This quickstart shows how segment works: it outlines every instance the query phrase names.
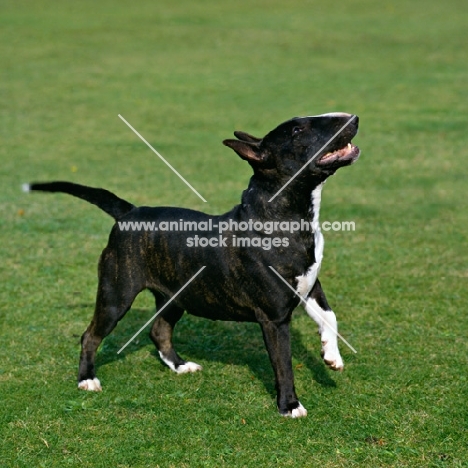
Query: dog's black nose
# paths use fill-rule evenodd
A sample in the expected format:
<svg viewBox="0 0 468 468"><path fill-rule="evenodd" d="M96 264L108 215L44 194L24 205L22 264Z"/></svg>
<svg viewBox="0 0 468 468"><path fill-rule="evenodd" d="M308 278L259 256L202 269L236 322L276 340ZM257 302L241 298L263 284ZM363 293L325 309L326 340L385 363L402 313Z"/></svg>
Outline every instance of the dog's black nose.
<svg viewBox="0 0 468 468"><path fill-rule="evenodd" d="M358 127L359 123L359 117L357 115L353 115L354 118L353 123L355 124L356 128Z"/></svg>

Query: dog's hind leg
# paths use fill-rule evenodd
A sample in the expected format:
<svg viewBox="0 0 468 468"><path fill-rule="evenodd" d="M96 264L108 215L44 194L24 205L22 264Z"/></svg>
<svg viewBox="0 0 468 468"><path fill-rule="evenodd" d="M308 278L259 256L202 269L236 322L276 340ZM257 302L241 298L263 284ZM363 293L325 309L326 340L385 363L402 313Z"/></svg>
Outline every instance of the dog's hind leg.
<svg viewBox="0 0 468 468"><path fill-rule="evenodd" d="M193 362L187 362L178 355L173 346L172 339L174 327L185 311L172 303L165 307L164 311L155 319L150 333L150 337L158 350L161 359L170 369L179 374L202 370L201 366ZM164 306L167 300L160 294L154 291L156 302L156 308L159 310Z"/></svg>
<svg viewBox="0 0 468 468"><path fill-rule="evenodd" d="M336 316L329 306L319 280L317 279L307 299L305 309L309 316L317 323L322 345L322 356L326 364L333 370L343 371L344 364L338 348L337 331L338 330Z"/></svg>
<svg viewBox="0 0 468 468"><path fill-rule="evenodd" d="M95 371L95 358L97 349L104 338L111 333L119 321L130 308L136 296L143 288L127 269L124 261L118 262L116 258L116 253L105 248L101 257L99 267L99 282L94 317L81 339L81 351L78 378L78 387L83 390L96 391L101 391L102 387Z"/></svg>

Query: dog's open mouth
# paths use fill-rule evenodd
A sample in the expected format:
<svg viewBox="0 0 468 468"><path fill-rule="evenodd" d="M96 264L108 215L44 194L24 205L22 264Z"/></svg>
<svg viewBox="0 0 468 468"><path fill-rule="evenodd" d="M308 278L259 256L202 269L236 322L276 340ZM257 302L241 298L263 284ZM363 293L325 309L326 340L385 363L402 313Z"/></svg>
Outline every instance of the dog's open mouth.
<svg viewBox="0 0 468 468"><path fill-rule="evenodd" d="M360 154L359 148L351 143L348 143L345 147L325 154L317 161L317 165L322 166L338 166L347 165L351 164L357 160Z"/></svg>

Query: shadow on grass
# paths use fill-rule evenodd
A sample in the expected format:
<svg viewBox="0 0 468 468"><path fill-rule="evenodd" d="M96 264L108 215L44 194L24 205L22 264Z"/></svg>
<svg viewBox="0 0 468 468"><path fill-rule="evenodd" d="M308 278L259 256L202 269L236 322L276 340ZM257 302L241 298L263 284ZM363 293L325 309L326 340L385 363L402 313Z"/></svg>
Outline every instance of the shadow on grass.
<svg viewBox="0 0 468 468"><path fill-rule="evenodd" d="M274 397L276 393L274 383L274 377L259 325L252 323L227 322L206 320L186 314L176 326L174 337L174 345L178 353L185 359L197 362L212 362L238 366L248 366L253 375L262 382L266 390ZM131 343L120 354L116 353L152 315L154 311L136 308L130 310L122 321L104 341L100 348L96 361L98 372L100 367L124 359L126 355L136 352L143 347L154 345L149 338L150 325ZM304 342L305 338L298 330L291 326L291 338L293 359L309 370L313 378L319 385L327 387L336 387L336 383L330 376L328 371L319 355L315 356L309 348L314 345L305 346ZM159 362L159 356L155 348L151 353ZM310 325L315 328L315 323Z"/></svg>

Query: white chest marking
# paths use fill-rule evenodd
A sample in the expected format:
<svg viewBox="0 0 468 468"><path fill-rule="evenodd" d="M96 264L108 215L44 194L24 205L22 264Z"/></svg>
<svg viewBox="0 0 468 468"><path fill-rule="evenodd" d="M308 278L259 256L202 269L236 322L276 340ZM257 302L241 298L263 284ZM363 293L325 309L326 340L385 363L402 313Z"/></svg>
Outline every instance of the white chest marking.
<svg viewBox="0 0 468 468"><path fill-rule="evenodd" d="M319 216L323 183L322 183L313 190L311 195L312 201L312 224L314 239L315 251L314 249L315 261L307 270L304 274L297 277L296 278L298 282L296 290L299 295L305 298L307 297L315 283L319 273L323 256L324 244L324 239L320 229L319 220Z"/></svg>

